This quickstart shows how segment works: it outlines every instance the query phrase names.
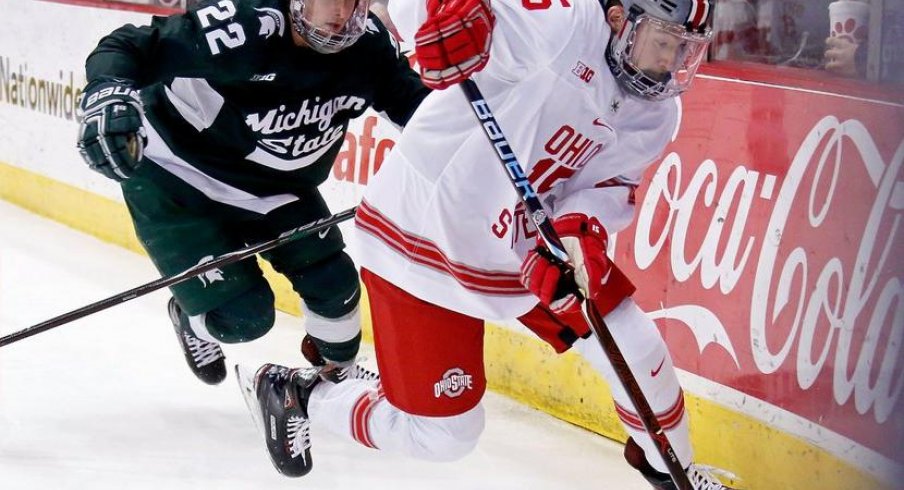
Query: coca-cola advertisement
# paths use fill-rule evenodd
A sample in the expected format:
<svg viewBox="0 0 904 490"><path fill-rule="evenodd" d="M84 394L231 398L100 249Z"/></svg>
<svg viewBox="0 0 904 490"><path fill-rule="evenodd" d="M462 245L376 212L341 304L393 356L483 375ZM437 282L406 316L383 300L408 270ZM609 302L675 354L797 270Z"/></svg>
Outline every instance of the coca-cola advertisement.
<svg viewBox="0 0 904 490"><path fill-rule="evenodd" d="M639 286L636 298L656 319L675 358L677 367L766 403L776 413L790 413L887 466L876 473L900 472L904 431L901 397L904 386L904 232L901 221L904 208L904 110L900 104L768 85L701 77L693 95L684 98L682 123L675 140L641 185L635 224L618 235L614 256Z"/></svg>

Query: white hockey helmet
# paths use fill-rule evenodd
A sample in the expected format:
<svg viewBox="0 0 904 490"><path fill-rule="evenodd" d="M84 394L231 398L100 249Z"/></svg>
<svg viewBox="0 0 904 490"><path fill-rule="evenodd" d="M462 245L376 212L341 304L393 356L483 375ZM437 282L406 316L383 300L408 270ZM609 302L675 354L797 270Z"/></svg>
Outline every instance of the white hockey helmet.
<svg viewBox="0 0 904 490"><path fill-rule="evenodd" d="M677 96L688 89L699 66L705 57L712 35L709 21L712 8L711 0L621 0L626 12L625 24L621 30L612 34L606 53L607 61L617 80L630 91L641 97L652 100L662 100Z"/></svg>
<svg viewBox="0 0 904 490"><path fill-rule="evenodd" d="M365 31L370 0L290 0L290 16L293 29L300 35L311 48L318 52L327 54L339 52L355 43Z"/></svg>

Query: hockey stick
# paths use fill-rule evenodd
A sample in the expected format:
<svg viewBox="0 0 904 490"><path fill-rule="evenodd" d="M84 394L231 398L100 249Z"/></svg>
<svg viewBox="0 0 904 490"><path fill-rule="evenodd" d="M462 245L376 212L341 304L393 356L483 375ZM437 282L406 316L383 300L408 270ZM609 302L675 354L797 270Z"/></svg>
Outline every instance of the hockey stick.
<svg viewBox="0 0 904 490"><path fill-rule="evenodd" d="M469 79L460 84L489 141L493 146L504 168L525 206L540 235L555 258L564 262L568 262L568 257L543 205L530 183L522 167L518 161L488 104L473 80ZM625 359L603 319L592 302L585 299L579 292L577 296L582 303L584 315L605 353L613 366L614 370L664 461L673 480L680 490L693 490L692 486L674 451L674 450Z"/></svg>
<svg viewBox="0 0 904 490"><path fill-rule="evenodd" d="M245 259L325 229L351 218L355 215L357 206L282 233L276 238L221 255L208 262L201 263L175 275L164 277L56 317L0 338L0 347L4 346L95 313L166 287L178 284L204 273Z"/></svg>

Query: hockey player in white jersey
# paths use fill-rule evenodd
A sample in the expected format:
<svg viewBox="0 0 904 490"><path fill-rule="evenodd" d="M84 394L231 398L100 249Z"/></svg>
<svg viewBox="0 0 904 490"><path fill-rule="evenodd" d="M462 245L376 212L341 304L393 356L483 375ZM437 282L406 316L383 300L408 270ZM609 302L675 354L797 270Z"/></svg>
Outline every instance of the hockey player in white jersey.
<svg viewBox="0 0 904 490"><path fill-rule="evenodd" d="M308 433L280 428L302 420L371 447L435 461L453 461L472 451L485 424L481 401L486 385L483 355L484 320L518 319L558 352L576 348L610 382L617 412L630 436L624 455L658 489L676 488L639 418L579 311L577 300L558 285L562 271L547 258L533 228L461 90L452 86L471 76L480 87L537 192L554 217L554 225L572 259L576 278L607 322L695 489L726 489L693 462L683 397L668 351L656 327L630 298L635 288L605 254L609 235L628 226L634 214L634 191L644 170L658 158L677 128L679 113L675 97L688 88L709 44L709 0L623 0L625 14L613 34L599 0L427 0L391 0L389 10L403 38L414 40L423 82L436 89L414 113L396 147L367 190L356 217L363 280L369 294L380 383L352 379L337 383L321 381L308 370L266 365L258 371L247 394L260 405L252 409L270 421L268 440L290 434L283 447L270 445L271 458L284 474L304 474L311 466Z"/></svg>

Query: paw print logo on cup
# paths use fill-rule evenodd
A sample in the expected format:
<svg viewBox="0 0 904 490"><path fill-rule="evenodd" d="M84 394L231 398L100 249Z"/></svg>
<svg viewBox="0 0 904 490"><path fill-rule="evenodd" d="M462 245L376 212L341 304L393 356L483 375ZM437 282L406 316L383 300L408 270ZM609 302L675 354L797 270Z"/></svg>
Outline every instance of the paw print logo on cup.
<svg viewBox="0 0 904 490"><path fill-rule="evenodd" d="M829 4L829 14L831 31L830 33L831 37L836 37L847 40L851 42L859 44L865 41L868 38L869 4L861 1L853 0L840 0Z"/></svg>

